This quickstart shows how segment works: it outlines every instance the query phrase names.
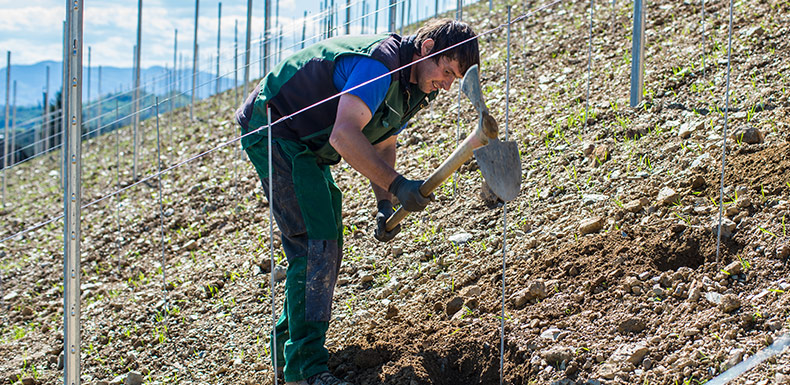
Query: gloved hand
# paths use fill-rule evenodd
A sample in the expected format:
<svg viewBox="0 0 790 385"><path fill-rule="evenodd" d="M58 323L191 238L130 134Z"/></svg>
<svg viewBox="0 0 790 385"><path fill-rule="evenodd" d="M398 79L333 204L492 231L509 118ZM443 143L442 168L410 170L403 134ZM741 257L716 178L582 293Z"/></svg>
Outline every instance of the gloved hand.
<svg viewBox="0 0 790 385"><path fill-rule="evenodd" d="M410 180L400 175L390 184L388 191L396 196L405 210L412 212L421 211L433 200L434 195L432 193L429 197L425 197L420 193L419 189L423 182L420 180Z"/></svg>
<svg viewBox="0 0 790 385"><path fill-rule="evenodd" d="M378 211L376 217L376 228L373 236L379 241L383 242L387 242L393 239L398 234L401 229L400 223L391 231L386 231L386 221L394 213L392 202L388 200L382 200L378 202L377 207Z"/></svg>

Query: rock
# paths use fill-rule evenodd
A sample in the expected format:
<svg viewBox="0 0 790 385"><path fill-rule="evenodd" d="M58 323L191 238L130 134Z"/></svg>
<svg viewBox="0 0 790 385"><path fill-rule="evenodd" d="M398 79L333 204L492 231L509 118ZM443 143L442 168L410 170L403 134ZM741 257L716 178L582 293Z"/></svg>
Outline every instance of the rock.
<svg viewBox="0 0 790 385"><path fill-rule="evenodd" d="M786 244L781 244L776 250L776 254L778 258L784 259L790 256L790 245Z"/></svg>
<svg viewBox="0 0 790 385"><path fill-rule="evenodd" d="M730 276L736 275L741 273L742 271L742 264L738 261L733 261L733 262L727 265L724 269Z"/></svg>
<svg viewBox="0 0 790 385"><path fill-rule="evenodd" d="M700 331L698 328L692 327L691 328L684 330L682 334L686 337L692 337L700 333Z"/></svg>
<svg viewBox="0 0 790 385"><path fill-rule="evenodd" d="M689 292L688 301L694 303L698 302L701 297L701 290L699 287L695 286Z"/></svg>
<svg viewBox="0 0 790 385"><path fill-rule="evenodd" d="M695 158L692 162L690 166L691 169L702 168L705 166L706 161L707 161L712 157L707 153L705 153Z"/></svg>
<svg viewBox="0 0 790 385"><path fill-rule="evenodd" d="M737 129L732 135L732 137L735 141L740 143L755 144L759 144L764 142L764 134L760 130L755 127L751 126L747 126L746 128Z"/></svg>
<svg viewBox="0 0 790 385"><path fill-rule="evenodd" d="M610 159L610 149L607 145L603 144L604 145L596 146L591 155L590 160L590 164L595 167L596 167L604 163Z"/></svg>
<svg viewBox="0 0 790 385"><path fill-rule="evenodd" d="M610 363L605 363L600 366L597 371L597 375L602 378L608 380L614 380L615 376L619 371L618 365Z"/></svg>
<svg viewBox="0 0 790 385"><path fill-rule="evenodd" d="M27 376L28 377L23 377L18 381L23 385L34 385L38 384L38 383L35 378Z"/></svg>
<svg viewBox="0 0 790 385"><path fill-rule="evenodd" d="M473 236L474 235L464 232L460 233L458 233L451 236L447 239L450 241L454 244L459 246L464 244L472 240Z"/></svg>
<svg viewBox="0 0 790 385"><path fill-rule="evenodd" d="M762 26L757 25L759 26L754 26L745 30L745 31L741 32L745 37L749 38L762 36L764 32Z"/></svg>
<svg viewBox="0 0 790 385"><path fill-rule="evenodd" d="M445 309L446 314L451 317L460 310L462 309L464 303L463 298L459 297L454 297L446 304Z"/></svg>
<svg viewBox="0 0 790 385"><path fill-rule="evenodd" d="M721 226L721 233L722 237L731 238L737 226L735 222L726 217L722 217ZM712 226L712 232L717 235L719 226L718 219L714 219Z"/></svg>
<svg viewBox="0 0 790 385"><path fill-rule="evenodd" d="M741 348L735 348L730 351L729 355L727 360L721 364L722 371L725 371L741 362L744 356L745 350Z"/></svg>
<svg viewBox="0 0 790 385"><path fill-rule="evenodd" d="M540 333L540 337L544 339L547 339L555 341L558 340L559 335L563 332L559 329L554 327L552 327Z"/></svg>
<svg viewBox="0 0 790 385"><path fill-rule="evenodd" d="M479 296L482 292L481 288L476 285L472 285L474 286L468 286L461 290L460 295L465 298L470 298Z"/></svg>
<svg viewBox="0 0 790 385"><path fill-rule="evenodd" d="M535 280L527 283L527 300L539 299L544 299L547 295L545 283L541 280Z"/></svg>
<svg viewBox="0 0 790 385"><path fill-rule="evenodd" d="M582 221L579 226L579 232L583 235L594 233L600 231L603 227L603 221L602 217L592 217L594 218L589 218Z"/></svg>
<svg viewBox="0 0 790 385"><path fill-rule="evenodd" d="M3 301L12 301L20 296L19 295L16 291L11 291L3 297Z"/></svg>
<svg viewBox="0 0 790 385"><path fill-rule="evenodd" d="M370 282L374 280L374 276L372 274L368 273L362 273L360 279L362 283L365 283Z"/></svg>
<svg viewBox="0 0 790 385"><path fill-rule="evenodd" d="M164 215L165 217L169 217L173 215L174 214L174 210L173 208L169 208L164 211Z"/></svg>
<svg viewBox="0 0 790 385"><path fill-rule="evenodd" d="M190 251L198 248L198 246L197 242L193 239L192 239L182 246L182 248Z"/></svg>
<svg viewBox="0 0 790 385"><path fill-rule="evenodd" d="M582 198L582 202L585 206L594 204L595 203L606 201L606 200L610 198L606 195L598 194L583 194Z"/></svg>
<svg viewBox="0 0 790 385"><path fill-rule="evenodd" d="M609 362L617 364L628 362L635 366L639 364L644 357L649 351L648 347L643 343L639 343L635 344L624 344L619 347L612 354L609 359Z"/></svg>
<svg viewBox="0 0 790 385"><path fill-rule="evenodd" d="M402 248L397 246L393 246L390 251L390 252L393 257L397 257L401 255L403 253L403 249Z"/></svg>
<svg viewBox="0 0 790 385"><path fill-rule="evenodd" d="M641 198L639 199L630 201L623 206L624 209L630 212L636 213L643 209L645 206L649 205L649 200L646 198Z"/></svg>
<svg viewBox="0 0 790 385"><path fill-rule="evenodd" d="M140 385L142 384L144 380L143 376L139 373L135 371L130 371L126 376L125 381L124 379L123 385Z"/></svg>
<svg viewBox="0 0 790 385"><path fill-rule="evenodd" d="M287 274L287 268L281 265L277 265L274 269L273 276L275 281L278 282L286 278Z"/></svg>
<svg viewBox="0 0 790 385"><path fill-rule="evenodd" d="M721 302L719 305L719 307L723 312L728 313L732 312L740 308L741 304L740 299L736 295L732 294L726 294L721 297Z"/></svg>
<svg viewBox="0 0 790 385"><path fill-rule="evenodd" d="M621 322L618 326L618 330L621 334L630 333L638 333L642 331L646 328L646 324L643 320L636 318L630 318Z"/></svg>
<svg viewBox="0 0 790 385"><path fill-rule="evenodd" d="M387 311L385 315L385 319L391 319L397 316L399 312L397 307L393 304L389 304Z"/></svg>
<svg viewBox="0 0 790 385"><path fill-rule="evenodd" d="M693 122L688 122L681 124L678 132L678 136L683 139L689 138L694 131L704 128L704 121L697 121Z"/></svg>
<svg viewBox="0 0 790 385"><path fill-rule="evenodd" d="M554 346L546 350L541 352L540 355L543 359L551 365L555 366L559 366L563 362L567 362L571 361L574 357L574 353L572 348L563 346Z"/></svg>
<svg viewBox="0 0 790 385"><path fill-rule="evenodd" d="M692 189L694 190L698 190L706 186L706 182L703 176L699 175L696 175L692 180L690 184Z"/></svg>
<svg viewBox="0 0 790 385"><path fill-rule="evenodd" d="M679 197L678 193L674 190L668 187L664 187L659 191L657 199L658 203L662 205L669 205L674 203L678 201Z"/></svg>
<svg viewBox="0 0 790 385"><path fill-rule="evenodd" d="M722 296L720 293L714 292L709 292L705 293L705 298L711 303L716 305L720 305L722 302Z"/></svg>

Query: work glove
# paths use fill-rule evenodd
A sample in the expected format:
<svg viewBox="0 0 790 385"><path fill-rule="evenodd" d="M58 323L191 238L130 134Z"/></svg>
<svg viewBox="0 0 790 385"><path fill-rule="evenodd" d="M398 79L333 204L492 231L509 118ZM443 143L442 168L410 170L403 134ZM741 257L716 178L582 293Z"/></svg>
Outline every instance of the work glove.
<svg viewBox="0 0 790 385"><path fill-rule="evenodd" d="M387 242L393 239L401 230L401 226L399 223L392 231L386 231L386 221L391 217L394 212L392 202L388 200L381 200L377 203L376 226L374 236L378 241Z"/></svg>
<svg viewBox="0 0 790 385"><path fill-rule="evenodd" d="M411 212L422 211L433 199L433 193L428 197L423 196L419 190L420 187L424 181L418 180L410 180L400 175L390 184L388 191L396 196L404 209Z"/></svg>

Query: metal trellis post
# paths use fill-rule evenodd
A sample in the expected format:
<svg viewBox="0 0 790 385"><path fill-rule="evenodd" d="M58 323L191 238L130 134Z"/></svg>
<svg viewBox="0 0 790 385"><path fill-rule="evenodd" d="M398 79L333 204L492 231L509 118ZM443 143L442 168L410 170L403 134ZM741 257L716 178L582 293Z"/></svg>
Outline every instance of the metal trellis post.
<svg viewBox="0 0 790 385"><path fill-rule="evenodd" d="M219 95L221 82L220 69L220 49L221 27L221 12L222 4L220 1L218 4L218 13L217 44L217 48L216 77L217 75L216 84L216 88L215 93Z"/></svg>
<svg viewBox="0 0 790 385"><path fill-rule="evenodd" d="M199 5L199 0L195 0L195 17L193 41L193 57L192 80L192 87L190 109L190 120L194 120L194 106L196 87L197 76L198 56L198 27Z"/></svg>
<svg viewBox="0 0 790 385"><path fill-rule="evenodd" d="M141 58L141 41L142 19L142 0L138 0L137 40L137 43L135 47L135 72L134 81L135 79L133 102L133 143L134 150L133 159L133 180L137 181L138 173L139 151L139 144L140 140L139 129L140 115L139 117L140 103L140 82L141 70L140 66Z"/></svg>
<svg viewBox="0 0 790 385"><path fill-rule="evenodd" d="M594 0L590 0L590 28L588 48L588 66L586 98L585 101L584 127L583 131L586 132L589 118L589 106L590 90L591 76L592 54L593 25Z"/></svg>
<svg viewBox="0 0 790 385"><path fill-rule="evenodd" d="M391 32L395 32L396 30L396 15L397 11L396 6L396 1L394 0L389 0L389 27L388 31Z"/></svg>
<svg viewBox="0 0 790 385"><path fill-rule="evenodd" d="M249 67L250 61L250 53L251 31L252 9L252 0L248 0L247 3L246 37L245 54L243 94L242 93L242 98L246 98L247 94L247 88L249 80L250 71Z"/></svg>
<svg viewBox="0 0 790 385"><path fill-rule="evenodd" d="M69 52L67 84L64 90L68 93L66 109L69 122L64 149L67 153L64 169L65 180L64 193L64 365L64 383L68 385L80 385L80 246L81 182L81 134L82 112L82 54L83 0L67 0L67 23Z"/></svg>
<svg viewBox="0 0 790 385"><path fill-rule="evenodd" d="M630 107L636 107L642 100L644 73L644 48L645 36L644 31L645 19L645 10L643 4L643 0L634 0L633 28L632 43L632 61L631 74Z"/></svg>
<svg viewBox="0 0 790 385"><path fill-rule="evenodd" d="M11 51L7 51L6 83L6 98L4 119L4 135L3 144L4 148L3 155L3 160L2 205L4 209L6 206L7 180L8 173L7 170L9 166L9 129L10 93Z"/></svg>

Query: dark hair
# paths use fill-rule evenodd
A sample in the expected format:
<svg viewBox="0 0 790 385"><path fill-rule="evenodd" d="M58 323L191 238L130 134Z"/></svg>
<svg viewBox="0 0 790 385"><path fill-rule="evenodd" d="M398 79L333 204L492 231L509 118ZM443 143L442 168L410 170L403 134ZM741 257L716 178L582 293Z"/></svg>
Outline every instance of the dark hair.
<svg viewBox="0 0 790 385"><path fill-rule="evenodd" d="M470 26L463 22L451 19L446 18L442 19L431 19L416 32L416 36L414 42L416 49L419 51L423 42L427 39L431 39L435 42L431 53L439 51L475 36L476 35ZM461 72L464 73L472 66L479 63L479 49L477 39L473 39L467 42L431 58L436 62L443 56L451 60L458 60Z"/></svg>

